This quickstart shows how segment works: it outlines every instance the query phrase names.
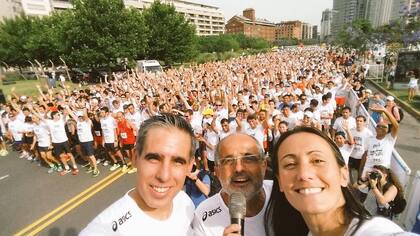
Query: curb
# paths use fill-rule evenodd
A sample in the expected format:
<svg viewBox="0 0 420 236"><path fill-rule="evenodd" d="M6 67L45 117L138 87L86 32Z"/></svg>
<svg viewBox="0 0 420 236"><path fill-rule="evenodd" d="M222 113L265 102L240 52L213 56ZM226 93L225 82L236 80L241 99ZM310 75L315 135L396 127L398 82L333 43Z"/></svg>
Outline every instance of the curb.
<svg viewBox="0 0 420 236"><path fill-rule="evenodd" d="M404 109L404 111L408 112L409 113L418 121L420 121L420 112L411 107L411 106L404 101L402 100L392 93L385 89L381 86L375 82L370 79L367 79L367 81L371 84L378 90L382 93L387 95L387 96L389 95L394 97L397 104Z"/></svg>

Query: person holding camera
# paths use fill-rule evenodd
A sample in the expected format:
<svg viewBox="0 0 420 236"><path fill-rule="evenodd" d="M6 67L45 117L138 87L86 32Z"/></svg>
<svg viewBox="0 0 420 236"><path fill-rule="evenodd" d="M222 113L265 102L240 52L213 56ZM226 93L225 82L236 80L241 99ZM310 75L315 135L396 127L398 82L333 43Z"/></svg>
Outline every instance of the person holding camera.
<svg viewBox="0 0 420 236"><path fill-rule="evenodd" d="M397 197L398 194L403 195L403 191L401 186L395 175L393 175L390 169L384 166L380 165L375 165L372 170L368 175L368 181L366 184L368 188L372 191L376 200L377 206L377 214L391 219L394 215L392 207L394 206L394 201ZM359 187L367 187L360 185Z"/></svg>

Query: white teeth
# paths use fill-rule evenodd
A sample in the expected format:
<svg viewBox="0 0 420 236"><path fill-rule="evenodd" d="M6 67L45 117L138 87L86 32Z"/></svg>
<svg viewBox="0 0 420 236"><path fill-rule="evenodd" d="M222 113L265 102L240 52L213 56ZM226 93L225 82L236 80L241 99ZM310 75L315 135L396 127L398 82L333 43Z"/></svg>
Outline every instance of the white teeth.
<svg viewBox="0 0 420 236"><path fill-rule="evenodd" d="M153 186L153 188L156 192L163 193L169 190L169 187L159 187Z"/></svg>
<svg viewBox="0 0 420 236"><path fill-rule="evenodd" d="M313 194L318 193L322 191L322 188L303 188L305 189L300 189L299 192L301 194Z"/></svg>

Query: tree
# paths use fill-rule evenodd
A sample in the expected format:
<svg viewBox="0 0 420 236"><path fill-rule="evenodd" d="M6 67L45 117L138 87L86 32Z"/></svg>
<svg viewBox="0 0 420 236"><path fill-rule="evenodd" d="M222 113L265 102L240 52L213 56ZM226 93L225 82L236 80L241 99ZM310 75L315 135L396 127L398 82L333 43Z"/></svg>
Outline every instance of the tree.
<svg viewBox="0 0 420 236"><path fill-rule="evenodd" d="M356 49L360 51L365 51L370 43L372 42L372 37L373 29L369 21L361 19L353 21L351 25L347 28L343 30L339 33L338 37L335 43L346 48L352 48Z"/></svg>
<svg viewBox="0 0 420 236"><path fill-rule="evenodd" d="M182 14L176 12L174 6L162 3L159 1L155 1L149 8L145 9L143 13L146 25L148 26L149 32L147 45L147 59L155 59L163 61L169 65L175 62L182 62L191 59L195 53L195 42L196 44L195 28L186 20Z"/></svg>
<svg viewBox="0 0 420 236"><path fill-rule="evenodd" d="M0 25L0 60L5 62L12 66L17 66L21 67L29 64L27 59L31 59L25 46L28 44L29 35L31 35L33 30L32 27L32 22L35 18L22 15L12 19L5 19Z"/></svg>
<svg viewBox="0 0 420 236"><path fill-rule="evenodd" d="M142 15L138 10L126 9L122 0L88 0L90 1L77 0L73 1L74 8L71 18L67 19L63 28L62 37L65 38L65 53L64 58L74 66L92 68L105 67L109 68L119 64L120 60L126 58L132 60L144 56L147 37L147 32Z"/></svg>

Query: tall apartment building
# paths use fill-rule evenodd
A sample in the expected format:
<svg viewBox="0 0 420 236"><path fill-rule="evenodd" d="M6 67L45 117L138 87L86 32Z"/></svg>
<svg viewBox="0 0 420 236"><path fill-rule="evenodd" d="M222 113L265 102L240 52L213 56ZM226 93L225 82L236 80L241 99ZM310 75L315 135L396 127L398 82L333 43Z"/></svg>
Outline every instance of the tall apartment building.
<svg viewBox="0 0 420 236"><path fill-rule="evenodd" d="M313 26L312 27L312 39L319 39L318 28L318 27L319 26L315 25Z"/></svg>
<svg viewBox="0 0 420 236"><path fill-rule="evenodd" d="M302 38L302 27L303 23L300 21L286 21L276 24L276 39L287 38L295 38L301 40Z"/></svg>
<svg viewBox="0 0 420 236"><path fill-rule="evenodd" d="M355 20L361 16L360 12L359 12L362 7L359 0L335 0L333 1L332 18L331 29L331 33L333 37L336 37L341 30L348 26Z"/></svg>
<svg viewBox="0 0 420 236"><path fill-rule="evenodd" d="M302 37L300 37L304 40L305 39L312 39L312 26L308 23L302 23Z"/></svg>
<svg viewBox="0 0 420 236"><path fill-rule="evenodd" d="M219 8L217 7L185 0L161 0L161 2L173 5L178 13L182 13L191 23L195 25L197 35L216 35L224 33L224 28L225 20L223 15ZM69 9L73 7L69 0L0 0L1 1L13 1L20 2L22 6L22 11L27 15L49 15L53 11ZM124 0L125 7L133 7L141 10L151 5L154 0Z"/></svg>
<svg viewBox="0 0 420 236"><path fill-rule="evenodd" d="M324 41L328 39L331 35L331 29L332 15L332 11L329 9L327 9L322 12L321 24L321 28L320 37L321 41Z"/></svg>
<svg viewBox="0 0 420 236"><path fill-rule="evenodd" d="M366 9L366 13L365 15L367 20L371 23L372 27L376 28L384 25L389 24L391 17L392 14L393 0L370 0L368 8Z"/></svg>
<svg viewBox="0 0 420 236"><path fill-rule="evenodd" d="M243 33L245 35L252 37L259 37L271 42L275 40L276 25L275 24L264 19L257 19L255 13L255 9L249 8L244 10L242 16L238 15L233 16L230 20L228 20L225 26L226 33L231 34Z"/></svg>

